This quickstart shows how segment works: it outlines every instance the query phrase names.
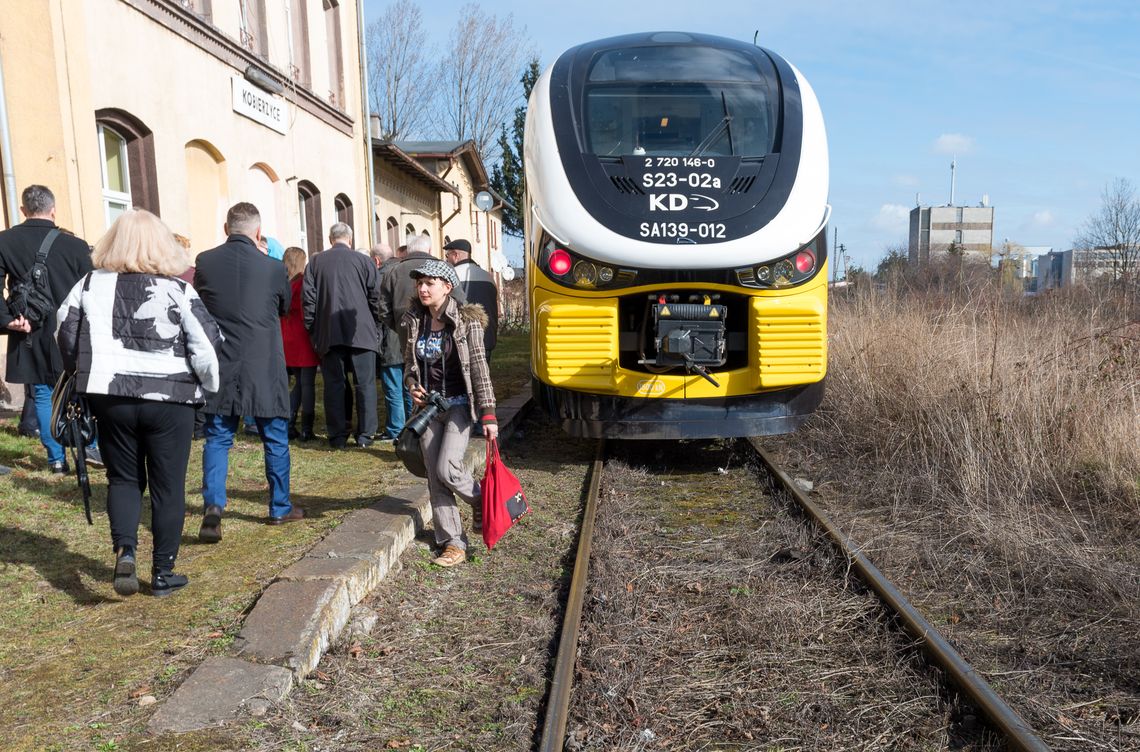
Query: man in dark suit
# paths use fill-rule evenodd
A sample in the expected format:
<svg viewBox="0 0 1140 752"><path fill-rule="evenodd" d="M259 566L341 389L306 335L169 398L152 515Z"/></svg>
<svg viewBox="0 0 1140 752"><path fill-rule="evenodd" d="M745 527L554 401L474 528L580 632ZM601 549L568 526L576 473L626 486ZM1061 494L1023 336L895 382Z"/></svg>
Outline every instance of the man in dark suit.
<svg viewBox="0 0 1140 752"><path fill-rule="evenodd" d="M341 449L347 444L348 422L345 410L346 363L351 363L354 374L357 411L356 442L361 448L371 445L378 430L375 367L378 346L379 276L375 266L368 256L352 249L352 229L345 223L337 222L330 229L329 237L331 248L315 256L305 268L302 292L305 328L309 331L314 348L321 357L321 369L324 380L324 405L330 446Z"/></svg>
<svg viewBox="0 0 1140 752"><path fill-rule="evenodd" d="M198 538L207 543L221 540L221 517L225 507L229 452L242 415L253 415L264 446L265 475L269 485L269 522L274 525L304 518L303 510L290 503L290 458L288 440L290 401L279 317L289 312L291 293L284 265L259 251L261 218L256 206L243 202L230 207L223 230L229 238L220 247L198 254L193 285L225 338L218 352L221 374L220 389L207 397L203 465L204 516Z"/></svg>
<svg viewBox="0 0 1140 752"><path fill-rule="evenodd" d="M42 243L52 230L58 232L50 246L45 264L51 296L57 309L77 281L92 269L89 247L85 241L67 233L61 233L55 224L55 197L45 185L30 185L21 193L21 211L25 218L24 222L0 233L0 289L28 276ZM63 369L62 358L55 338L56 318L54 309L35 329L24 316L10 309L6 300L0 295L0 330L8 334L6 379L11 383L31 384L39 427L39 438L46 450L51 472L65 475L68 471L64 449L51 435L50 418L53 387ZM93 446L88 451L88 463L101 465L101 459Z"/></svg>

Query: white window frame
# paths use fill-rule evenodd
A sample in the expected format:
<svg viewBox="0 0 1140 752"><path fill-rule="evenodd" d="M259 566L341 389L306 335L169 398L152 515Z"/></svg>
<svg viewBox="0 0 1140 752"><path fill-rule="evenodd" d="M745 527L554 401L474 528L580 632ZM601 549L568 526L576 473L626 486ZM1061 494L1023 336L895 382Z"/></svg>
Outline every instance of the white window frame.
<svg viewBox="0 0 1140 752"><path fill-rule="evenodd" d="M306 251L306 255L308 255L308 234L306 210L306 196L298 189L296 193L298 205L300 241L300 247Z"/></svg>
<svg viewBox="0 0 1140 752"><path fill-rule="evenodd" d="M101 123L97 125L98 145L99 149L102 187L102 197L106 223L109 228L116 217L133 207L133 203L130 191L130 169L126 138L119 131ZM121 156L123 169L123 177L127 191L122 192L109 189L109 176L107 168L107 155L105 145L106 132L110 132L122 142ZM112 207L118 208L117 212L112 214Z"/></svg>

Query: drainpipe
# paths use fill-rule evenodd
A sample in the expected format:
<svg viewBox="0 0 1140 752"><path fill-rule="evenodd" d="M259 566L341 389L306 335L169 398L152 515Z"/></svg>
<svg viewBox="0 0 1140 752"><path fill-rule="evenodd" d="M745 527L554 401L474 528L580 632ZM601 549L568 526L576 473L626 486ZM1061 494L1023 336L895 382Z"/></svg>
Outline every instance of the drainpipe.
<svg viewBox="0 0 1140 752"><path fill-rule="evenodd" d="M3 165L4 190L6 201L6 207L9 227L14 226L18 221L19 215L16 183L13 165L13 153L11 141L2 62L0 62L0 161Z"/></svg>
<svg viewBox="0 0 1140 752"><path fill-rule="evenodd" d="M367 236L369 240L369 249L378 240L375 236L375 223L376 205L375 194L370 105L368 97L368 78L366 32L363 6L365 0L357 0L358 22L359 58L363 121L363 129L366 164L367 188Z"/></svg>

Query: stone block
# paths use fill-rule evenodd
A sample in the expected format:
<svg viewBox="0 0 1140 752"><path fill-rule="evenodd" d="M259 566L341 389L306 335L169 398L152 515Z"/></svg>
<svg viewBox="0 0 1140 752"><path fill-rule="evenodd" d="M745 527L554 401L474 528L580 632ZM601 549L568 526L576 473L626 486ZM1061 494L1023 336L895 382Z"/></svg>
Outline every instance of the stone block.
<svg viewBox="0 0 1140 752"><path fill-rule="evenodd" d="M347 622L352 604L346 586L341 580L316 579L312 580L274 582L262 595L249 615L231 649L234 655L259 663L278 665L290 669L297 679L303 678L317 666L321 657Z"/></svg>
<svg viewBox="0 0 1140 752"><path fill-rule="evenodd" d="M291 690L294 676L290 670L279 666L259 665L235 658L215 656L205 660L156 712L148 723L147 729L150 734L181 733L216 726L237 718L246 709L255 710L283 700Z"/></svg>

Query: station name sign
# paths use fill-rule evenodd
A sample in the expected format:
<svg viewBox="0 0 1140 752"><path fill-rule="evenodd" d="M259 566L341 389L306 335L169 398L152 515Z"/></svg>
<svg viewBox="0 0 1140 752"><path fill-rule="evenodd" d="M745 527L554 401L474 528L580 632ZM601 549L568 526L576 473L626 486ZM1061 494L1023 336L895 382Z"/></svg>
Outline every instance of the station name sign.
<svg viewBox="0 0 1140 752"><path fill-rule="evenodd" d="M282 134L287 134L286 105L282 100L271 95L250 83L240 76L232 76L233 110Z"/></svg>

